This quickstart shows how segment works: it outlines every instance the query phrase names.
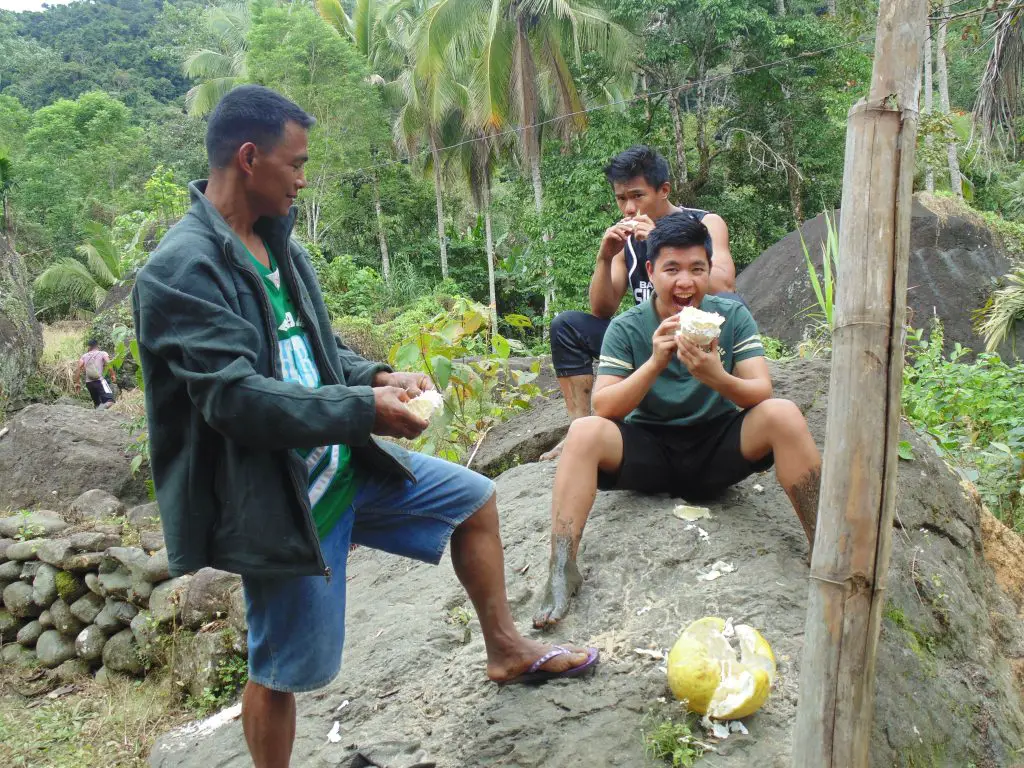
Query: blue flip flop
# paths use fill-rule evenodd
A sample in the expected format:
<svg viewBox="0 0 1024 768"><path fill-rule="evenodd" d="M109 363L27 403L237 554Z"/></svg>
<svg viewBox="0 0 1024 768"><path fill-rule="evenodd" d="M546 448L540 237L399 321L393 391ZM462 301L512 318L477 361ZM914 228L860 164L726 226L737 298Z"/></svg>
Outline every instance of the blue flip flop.
<svg viewBox="0 0 1024 768"><path fill-rule="evenodd" d="M574 652L562 646L556 645L548 652L538 659L522 674L512 679L500 683L500 685L519 684L540 684L553 679L577 677L582 675L595 666L599 659L599 649L592 647L587 648L587 660L579 665L560 672L553 672L539 669L551 659Z"/></svg>

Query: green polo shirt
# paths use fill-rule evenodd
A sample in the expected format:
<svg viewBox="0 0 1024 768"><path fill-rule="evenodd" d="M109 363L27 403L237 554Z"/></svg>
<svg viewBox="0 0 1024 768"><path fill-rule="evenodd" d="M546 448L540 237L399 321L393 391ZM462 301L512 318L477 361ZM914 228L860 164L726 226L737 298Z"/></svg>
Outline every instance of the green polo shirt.
<svg viewBox="0 0 1024 768"><path fill-rule="evenodd" d="M726 413L738 410L737 406L714 390L692 377L683 363L674 355L667 368L661 372L639 405L625 419L628 423L684 426L708 421ZM604 337L597 374L628 377L652 356L652 337L660 323L653 297L613 319ZM721 328L718 350L725 370L731 374L736 363L753 357L764 356L764 351L758 329L750 313L743 304L734 300L710 295L704 297L699 309L708 312L715 312L727 318Z"/></svg>
<svg viewBox="0 0 1024 768"><path fill-rule="evenodd" d="M283 380L315 389L321 386L320 374L307 336L286 285L282 281L275 259L267 246L271 264L270 270L248 253L260 276L277 323L277 339ZM322 540L332 529L351 504L357 490L356 477L350 462L351 452L347 445L334 445L296 451L305 461L308 474L308 495L318 533Z"/></svg>

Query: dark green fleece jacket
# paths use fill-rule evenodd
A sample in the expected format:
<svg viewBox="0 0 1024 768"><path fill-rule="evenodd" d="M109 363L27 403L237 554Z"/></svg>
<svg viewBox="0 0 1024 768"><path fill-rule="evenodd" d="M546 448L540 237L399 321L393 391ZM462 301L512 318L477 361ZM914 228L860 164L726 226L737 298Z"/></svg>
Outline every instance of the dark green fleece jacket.
<svg viewBox="0 0 1024 768"><path fill-rule="evenodd" d="M171 570L175 576L209 566L246 575L275 576L328 574L308 501L305 464L293 450L336 444L351 446L355 471L413 479L401 448L370 437L376 414L371 382L377 372L391 369L359 357L334 336L316 277L306 252L290 237L295 215L257 221L256 230L270 247L298 311L319 368L323 385L315 390L282 381L273 315L258 275L239 239L204 194L205 181L190 183L192 207L183 219L169 230L138 275L133 292L133 312L144 378L152 470Z"/></svg>

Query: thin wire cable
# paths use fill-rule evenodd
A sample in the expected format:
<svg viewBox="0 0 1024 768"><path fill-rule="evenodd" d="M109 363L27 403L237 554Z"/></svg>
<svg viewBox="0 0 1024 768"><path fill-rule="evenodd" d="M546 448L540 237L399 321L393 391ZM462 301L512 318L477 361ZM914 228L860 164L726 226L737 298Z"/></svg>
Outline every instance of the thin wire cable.
<svg viewBox="0 0 1024 768"><path fill-rule="evenodd" d="M513 127L497 133L469 138L437 149L439 153L482 141L490 141L534 128L592 113L599 110L629 104L637 101L695 88L703 83L689 82L681 85L655 91L646 91L631 97L601 104L544 120L530 125ZM803 52L794 56L745 68L709 78L703 85L707 86L724 80L807 58L811 58L834 51L859 45L874 40L874 34L844 43L812 51ZM413 157L420 157L429 154L432 150L424 149L410 155L407 159L394 159L371 164L364 167L326 176L330 179L340 179L365 174L366 172L412 161Z"/></svg>

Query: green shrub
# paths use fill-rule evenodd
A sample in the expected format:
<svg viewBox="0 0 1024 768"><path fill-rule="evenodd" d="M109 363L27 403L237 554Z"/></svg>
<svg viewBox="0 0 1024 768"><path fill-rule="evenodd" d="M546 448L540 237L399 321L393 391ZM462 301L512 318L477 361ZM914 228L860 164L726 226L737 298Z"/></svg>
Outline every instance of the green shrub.
<svg viewBox="0 0 1024 768"><path fill-rule="evenodd" d="M948 355L943 355L943 328L937 321L926 339L921 330L910 330L908 361L905 367L902 398L905 415L914 426L932 436L942 452L961 468L966 478L975 483L983 499L993 513L1011 527L1024 531L1024 483L1021 478L1024 467L1024 416L1019 403L1020 392L1024 391L1024 366L1006 364L997 354L981 354L972 363L965 360L970 351L957 343Z"/></svg>

